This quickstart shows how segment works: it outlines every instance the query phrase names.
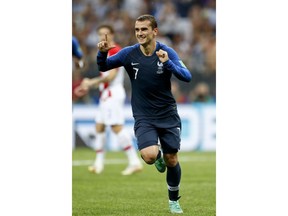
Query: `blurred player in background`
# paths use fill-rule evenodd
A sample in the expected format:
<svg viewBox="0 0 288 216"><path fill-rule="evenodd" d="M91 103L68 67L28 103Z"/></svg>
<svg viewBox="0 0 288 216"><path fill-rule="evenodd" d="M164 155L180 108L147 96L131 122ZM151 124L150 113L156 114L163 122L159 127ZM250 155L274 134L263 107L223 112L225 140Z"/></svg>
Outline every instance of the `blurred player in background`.
<svg viewBox="0 0 288 216"><path fill-rule="evenodd" d="M132 138L124 128L124 102L126 96L124 86L124 67L119 67L108 71L107 73L100 72L100 77L90 79L85 77L78 88L74 89L77 96L82 96L87 93L90 88L99 88L100 92L100 97L98 110L96 118L96 158L94 164L87 169L92 172L99 174L104 170L104 157L105 153L104 150L106 135L105 130L106 126L111 126L112 131L116 134L117 140L119 144L125 152L128 158L128 165L126 169L122 171L122 175L130 175L143 169L143 165L138 157L137 152L132 142ZM98 29L98 35L100 39L109 41L109 44L113 44L115 47L109 50L108 55L111 56L117 53L122 48L114 42L114 29L109 25L101 25Z"/></svg>
<svg viewBox="0 0 288 216"><path fill-rule="evenodd" d="M180 80L187 82L191 80L192 76L190 72L179 58L176 52L171 48L155 40L158 33L157 23L154 17L150 15L142 15L136 19L135 26L135 35L138 41L135 45L124 48L116 54L107 58L108 52L116 47L106 39L98 43L99 51L97 57L97 62L101 71L108 71L116 67L124 66L131 80L132 92L132 96L131 100L133 115L135 122L134 129L137 140L138 148L144 161L148 164L154 164L159 172L165 172L167 166L166 180L168 188L169 206L171 213L183 213L179 203L179 188L181 177L181 168L178 159L177 153L180 148L181 121L179 117L175 100L171 92L171 78L172 74ZM163 158L157 140L159 139L163 153Z"/></svg>
<svg viewBox="0 0 288 216"><path fill-rule="evenodd" d="M82 68L84 66L83 57L83 53L78 40L75 36L72 36L72 55L74 63L77 68Z"/></svg>
<svg viewBox="0 0 288 216"><path fill-rule="evenodd" d="M76 36L72 34L72 101L75 102L79 100L79 97L75 95L74 90L79 86L83 79L81 72L82 69L83 71L84 65L84 55L80 45L79 41ZM73 28L74 30L74 25Z"/></svg>
<svg viewBox="0 0 288 216"><path fill-rule="evenodd" d="M82 80L80 69L81 68L84 66L83 59L83 52L81 48L80 44L76 36L72 35L72 101L78 100L76 99L78 98L74 93L74 91L77 86L79 86ZM74 122L73 120L72 131L72 146L75 146L75 127Z"/></svg>

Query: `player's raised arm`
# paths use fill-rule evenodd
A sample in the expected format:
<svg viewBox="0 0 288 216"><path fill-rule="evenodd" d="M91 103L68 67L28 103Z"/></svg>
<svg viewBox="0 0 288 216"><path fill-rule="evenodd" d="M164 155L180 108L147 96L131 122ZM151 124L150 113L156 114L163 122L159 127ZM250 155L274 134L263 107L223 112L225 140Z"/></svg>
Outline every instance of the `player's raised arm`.
<svg viewBox="0 0 288 216"><path fill-rule="evenodd" d="M179 58L177 54L174 50L170 48L166 51L165 51L161 49L156 53L159 58L159 60L163 63L164 67L173 73L179 80L187 82L190 82L192 78L192 74L191 73L184 64Z"/></svg>
<svg viewBox="0 0 288 216"><path fill-rule="evenodd" d="M99 51L97 55L97 63L99 67L99 70L103 72L107 71L111 69L119 67L123 65L121 60L123 59L121 54L121 51L114 55L108 58L107 59L108 54L108 50L109 51L109 55L114 51L110 49L112 49L116 47L110 37L108 39L107 33L103 34L102 41L97 44ZM110 52L109 50L111 50L111 52Z"/></svg>
<svg viewBox="0 0 288 216"><path fill-rule="evenodd" d="M108 52L101 52L100 49L97 55L97 63L100 71L103 72L107 71L114 68L119 68L117 67L123 66L123 63L126 56L128 52L127 53L127 48L125 48L119 51L119 52L112 56L107 58Z"/></svg>

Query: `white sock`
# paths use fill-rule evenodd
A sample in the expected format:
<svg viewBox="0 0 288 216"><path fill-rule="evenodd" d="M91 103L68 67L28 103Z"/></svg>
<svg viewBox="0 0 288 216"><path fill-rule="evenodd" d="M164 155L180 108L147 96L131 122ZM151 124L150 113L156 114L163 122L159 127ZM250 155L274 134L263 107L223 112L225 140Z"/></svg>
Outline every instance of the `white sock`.
<svg viewBox="0 0 288 216"><path fill-rule="evenodd" d="M105 154L104 147L106 139L105 140L106 136L105 132L100 132L102 133L96 133L96 143L95 141L96 158L94 164L95 167L104 167L104 158Z"/></svg>
<svg viewBox="0 0 288 216"><path fill-rule="evenodd" d="M141 162L138 156L135 148L132 143L132 140L128 133L123 129L117 134L118 142L119 144L124 151L127 156L129 165L132 166L136 165L140 165L141 163Z"/></svg>

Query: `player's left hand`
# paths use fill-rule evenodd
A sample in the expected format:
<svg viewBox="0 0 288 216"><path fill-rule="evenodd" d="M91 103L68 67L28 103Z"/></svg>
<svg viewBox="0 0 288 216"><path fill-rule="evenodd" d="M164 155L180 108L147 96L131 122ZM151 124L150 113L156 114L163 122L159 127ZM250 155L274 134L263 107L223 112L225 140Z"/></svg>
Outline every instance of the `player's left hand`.
<svg viewBox="0 0 288 216"><path fill-rule="evenodd" d="M161 49L158 51L156 51L156 54L161 62L163 63L167 61L168 61L169 57L168 58L168 53L165 51Z"/></svg>

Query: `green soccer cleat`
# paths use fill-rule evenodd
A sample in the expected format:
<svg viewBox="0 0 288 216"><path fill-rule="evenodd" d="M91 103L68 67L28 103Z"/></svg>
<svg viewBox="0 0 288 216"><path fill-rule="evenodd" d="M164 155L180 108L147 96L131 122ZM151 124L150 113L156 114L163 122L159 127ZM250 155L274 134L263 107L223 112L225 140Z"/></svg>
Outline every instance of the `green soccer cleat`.
<svg viewBox="0 0 288 216"><path fill-rule="evenodd" d="M183 213L183 210L181 208L178 200L176 201L170 201L169 199L169 204L170 212L173 213L179 214Z"/></svg>
<svg viewBox="0 0 288 216"><path fill-rule="evenodd" d="M164 159L161 157L155 161L155 166L159 172L163 173L163 171L164 173L166 169L166 165Z"/></svg>

